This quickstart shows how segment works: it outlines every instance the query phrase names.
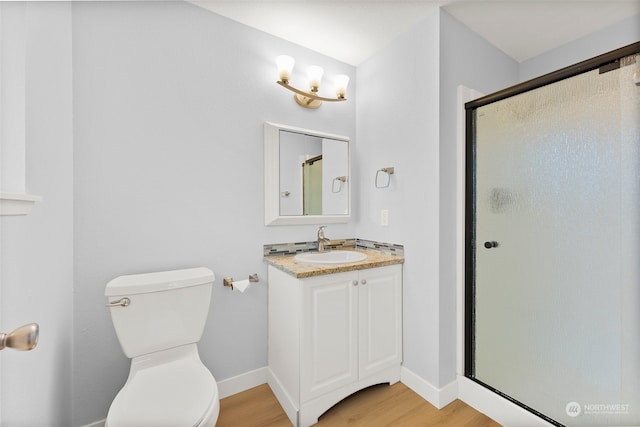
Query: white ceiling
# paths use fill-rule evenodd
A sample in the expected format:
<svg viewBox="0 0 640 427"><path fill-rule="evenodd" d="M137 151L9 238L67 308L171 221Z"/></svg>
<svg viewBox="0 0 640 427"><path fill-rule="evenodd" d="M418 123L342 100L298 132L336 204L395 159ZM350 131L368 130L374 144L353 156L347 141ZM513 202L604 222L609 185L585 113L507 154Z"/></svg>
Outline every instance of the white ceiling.
<svg viewBox="0 0 640 427"><path fill-rule="evenodd" d="M536 0L526 1L454 1L444 8L463 23L497 47L519 62L528 59L621 21L632 16L638 17L637 25L640 29L640 0Z"/></svg>
<svg viewBox="0 0 640 427"><path fill-rule="evenodd" d="M197 5L229 18L353 65L357 66L400 34L418 23L440 6L481 36L516 60L520 62L632 16L640 16L640 0L402 0L186 0Z"/></svg>

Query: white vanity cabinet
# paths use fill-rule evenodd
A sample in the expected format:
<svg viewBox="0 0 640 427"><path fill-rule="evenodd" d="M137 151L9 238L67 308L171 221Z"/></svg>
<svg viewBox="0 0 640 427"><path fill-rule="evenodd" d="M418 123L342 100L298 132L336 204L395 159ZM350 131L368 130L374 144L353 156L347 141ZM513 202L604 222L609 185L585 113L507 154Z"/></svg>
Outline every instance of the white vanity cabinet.
<svg viewBox="0 0 640 427"><path fill-rule="evenodd" d="M402 357L402 265L388 266L324 275L300 279L269 265L269 384L294 426L306 427L316 423L318 416L348 395L374 384L399 382Z"/></svg>

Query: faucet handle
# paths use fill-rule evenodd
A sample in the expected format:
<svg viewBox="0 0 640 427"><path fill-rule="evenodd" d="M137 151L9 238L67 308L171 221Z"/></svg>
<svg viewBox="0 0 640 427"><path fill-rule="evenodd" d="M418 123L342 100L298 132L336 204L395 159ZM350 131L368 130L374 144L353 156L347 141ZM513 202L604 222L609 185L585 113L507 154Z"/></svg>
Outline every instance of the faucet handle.
<svg viewBox="0 0 640 427"><path fill-rule="evenodd" d="M322 225L324 226L320 226L318 230L318 236L320 239L320 237L324 238L324 228L326 228L326 226Z"/></svg>

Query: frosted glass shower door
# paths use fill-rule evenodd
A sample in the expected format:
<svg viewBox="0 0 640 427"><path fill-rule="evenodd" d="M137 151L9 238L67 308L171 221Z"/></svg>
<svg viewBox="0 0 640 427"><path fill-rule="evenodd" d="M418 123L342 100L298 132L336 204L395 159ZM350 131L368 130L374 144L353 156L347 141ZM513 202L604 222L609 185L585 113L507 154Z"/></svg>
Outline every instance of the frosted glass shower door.
<svg viewBox="0 0 640 427"><path fill-rule="evenodd" d="M640 86L634 85L633 74L640 69L640 55L622 59L620 68L600 74L598 69L476 108L473 115L475 171L473 258L474 262L472 371L469 376L559 425L574 426L640 426Z"/></svg>

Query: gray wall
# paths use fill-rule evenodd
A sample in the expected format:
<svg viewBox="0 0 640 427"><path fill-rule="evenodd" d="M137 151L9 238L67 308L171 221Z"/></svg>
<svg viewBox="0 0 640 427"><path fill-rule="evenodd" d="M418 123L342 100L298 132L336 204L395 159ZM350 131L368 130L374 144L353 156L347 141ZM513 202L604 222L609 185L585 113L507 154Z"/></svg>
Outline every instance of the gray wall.
<svg viewBox="0 0 640 427"><path fill-rule="evenodd" d="M403 270L404 363L406 367L432 384L438 384L438 339L440 331L438 323L439 304L438 269L438 176L439 172L438 157L438 84L439 78L438 55L438 9L434 7L432 15L358 67L357 132L359 144L355 155L359 166L359 186L357 194L361 205L361 214L357 225L358 235L371 239L405 245L405 262ZM387 189L374 188L375 171L388 166L396 168ZM380 226L380 212L383 208L389 210L389 226Z"/></svg>
<svg viewBox="0 0 640 427"><path fill-rule="evenodd" d="M519 81L525 81L552 72L624 46L640 41L640 6L638 6L638 15L631 17L616 24L598 31L533 58L524 61L520 64L519 75Z"/></svg>
<svg viewBox="0 0 640 427"><path fill-rule="evenodd" d="M353 98L356 80L354 68L236 23L183 2L81 2L73 3L75 207L75 273L74 426L105 418L109 404L126 379L130 362L121 352L102 293L108 280L124 274L197 266L210 267L216 275L208 324L199 347L202 359L220 381L267 365L266 268L262 260L262 244L315 239L317 226L264 227L263 210L263 121L270 121L355 137L355 102L328 104L315 111L302 109L293 101L293 94L276 85L275 57L283 52L297 58L296 70L315 63L323 66L327 76L343 73L352 76L348 97ZM242 294L221 286L224 275L243 279L256 271L264 282ZM351 237L354 233L353 225L332 225L326 230L330 238Z"/></svg>
<svg viewBox="0 0 640 427"><path fill-rule="evenodd" d="M438 389L455 380L456 341L455 318L455 250L456 141L457 85L463 84L489 92L514 84L517 79L517 63L444 12L434 8L433 15L358 67L358 98L357 133L360 144L357 154L361 187L357 190L363 212L357 226L359 235L376 240L405 244L404 287L404 366ZM389 189L377 189L372 185L376 170L386 166L396 166ZM389 209L389 227L380 226L380 209Z"/></svg>
<svg viewBox="0 0 640 427"><path fill-rule="evenodd" d="M455 221L456 185L456 142L457 86L462 84L490 93L517 82L517 63L443 11L434 8L434 14L358 67L358 98L357 133L360 144L357 154L361 187L357 190L363 212L357 227L359 235L376 240L405 244L404 289L404 366L438 389L455 380L456 340L456 264L456 225ZM386 166L396 166L389 189L377 189L372 185L376 170ZM380 209L389 209L389 227L380 226Z"/></svg>
<svg viewBox="0 0 640 427"><path fill-rule="evenodd" d="M0 353L2 426L69 426L71 422L71 376L73 329L73 156L71 50L71 9L69 3L48 2L39 4L1 3L0 7L26 7L27 52L26 61L26 185L29 193L44 196L27 216L0 217L0 330L7 332L23 324L37 322L42 328L37 348L30 352L20 352L7 349Z"/></svg>

